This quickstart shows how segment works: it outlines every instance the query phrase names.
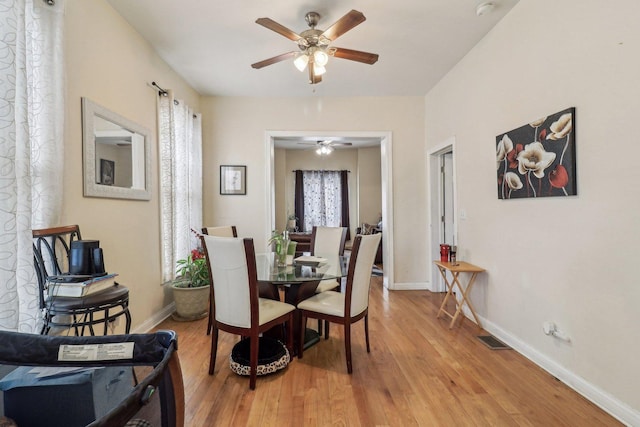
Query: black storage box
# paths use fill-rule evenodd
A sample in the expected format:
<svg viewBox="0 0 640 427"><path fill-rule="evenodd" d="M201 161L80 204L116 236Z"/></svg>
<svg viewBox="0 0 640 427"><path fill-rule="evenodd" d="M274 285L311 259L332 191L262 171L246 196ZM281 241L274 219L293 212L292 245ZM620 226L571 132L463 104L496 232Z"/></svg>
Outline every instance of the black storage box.
<svg viewBox="0 0 640 427"><path fill-rule="evenodd" d="M37 426L62 427L84 426L101 417L127 397L133 388L132 368L126 366L86 368L80 372L62 373L56 375L38 378L32 367L24 366L15 369L0 380L0 388L3 392L4 402L4 415L12 419L21 427Z"/></svg>

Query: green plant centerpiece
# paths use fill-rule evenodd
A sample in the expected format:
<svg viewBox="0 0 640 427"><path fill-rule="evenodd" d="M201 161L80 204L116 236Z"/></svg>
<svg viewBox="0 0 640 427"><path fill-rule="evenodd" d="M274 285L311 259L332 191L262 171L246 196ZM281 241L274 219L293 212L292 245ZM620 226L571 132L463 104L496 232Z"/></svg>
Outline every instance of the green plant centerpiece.
<svg viewBox="0 0 640 427"><path fill-rule="evenodd" d="M277 264L280 267L286 266L286 257L288 253L289 244L290 242L288 234L286 230L281 233L273 229L271 237L268 242L272 246L272 250L274 251L276 256Z"/></svg>
<svg viewBox="0 0 640 427"><path fill-rule="evenodd" d="M176 262L176 278L171 283L171 287L173 291L176 312L172 316L175 320L184 321L196 320L207 316L209 308L210 288L210 281L206 258L203 249L199 247L192 250L190 254L185 259L181 259Z"/></svg>
<svg viewBox="0 0 640 427"><path fill-rule="evenodd" d="M278 267L282 267L292 264L295 253L297 242L290 240L288 231L286 230L281 233L276 230L274 230L268 242L271 246L271 250L275 253L275 260Z"/></svg>

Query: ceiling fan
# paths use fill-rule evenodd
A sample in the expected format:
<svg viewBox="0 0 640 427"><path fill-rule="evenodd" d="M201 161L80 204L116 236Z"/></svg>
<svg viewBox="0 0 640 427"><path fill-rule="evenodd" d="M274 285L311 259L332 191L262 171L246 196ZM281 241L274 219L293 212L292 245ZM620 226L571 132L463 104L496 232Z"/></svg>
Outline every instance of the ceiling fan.
<svg viewBox="0 0 640 427"><path fill-rule="evenodd" d="M306 145L315 148L316 153L319 155L327 155L334 151L334 147L339 146L352 146L352 142L344 142L329 140L321 140L314 142L297 142L301 145Z"/></svg>
<svg viewBox="0 0 640 427"><path fill-rule="evenodd" d="M308 12L305 16L305 20L310 28L298 34L269 18L258 18L256 23L284 36L297 43L299 51L291 51L250 65L256 70L290 58L294 58L294 64L301 72L308 66L309 84L316 84L322 81L322 75L326 71L325 67L330 56L370 64L374 64L378 59L378 54L330 46L332 42L345 33L366 20L365 16L360 11L352 10L324 31L315 28L321 16L316 12Z"/></svg>

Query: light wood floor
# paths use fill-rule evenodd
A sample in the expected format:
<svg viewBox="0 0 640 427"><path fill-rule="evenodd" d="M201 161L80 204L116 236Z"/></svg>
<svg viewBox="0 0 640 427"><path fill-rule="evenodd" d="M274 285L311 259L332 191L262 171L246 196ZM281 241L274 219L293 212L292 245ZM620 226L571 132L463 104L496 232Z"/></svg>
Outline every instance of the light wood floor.
<svg viewBox="0 0 640 427"><path fill-rule="evenodd" d="M461 326L450 330L446 319L436 319L436 312L444 294L433 294L427 291L385 291L379 278L373 277L370 301L371 354L366 353L363 321L353 326L353 375L346 374L342 327L332 324L330 338L307 350L301 360L295 359L284 371L258 379L256 391L249 391L248 378L237 376L229 370L228 355L238 338L221 331L215 375L207 375L211 339L206 334L206 320L182 323L167 319L157 329L172 329L178 332L179 354L183 371L186 399L186 425L191 427L214 426L523 426L610 426L622 425L613 418L513 350L490 350L475 337L482 332L469 320L465 318Z"/></svg>

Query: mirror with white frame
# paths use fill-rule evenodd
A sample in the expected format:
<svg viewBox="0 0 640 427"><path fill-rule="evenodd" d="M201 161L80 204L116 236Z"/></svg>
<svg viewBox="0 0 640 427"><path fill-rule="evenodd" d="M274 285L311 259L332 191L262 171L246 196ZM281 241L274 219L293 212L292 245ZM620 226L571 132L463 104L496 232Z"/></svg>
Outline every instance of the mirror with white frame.
<svg viewBox="0 0 640 427"><path fill-rule="evenodd" d="M83 97L82 102L83 150L84 192L84 197L97 197L147 200L151 200L150 181L150 132L145 128Z"/></svg>

